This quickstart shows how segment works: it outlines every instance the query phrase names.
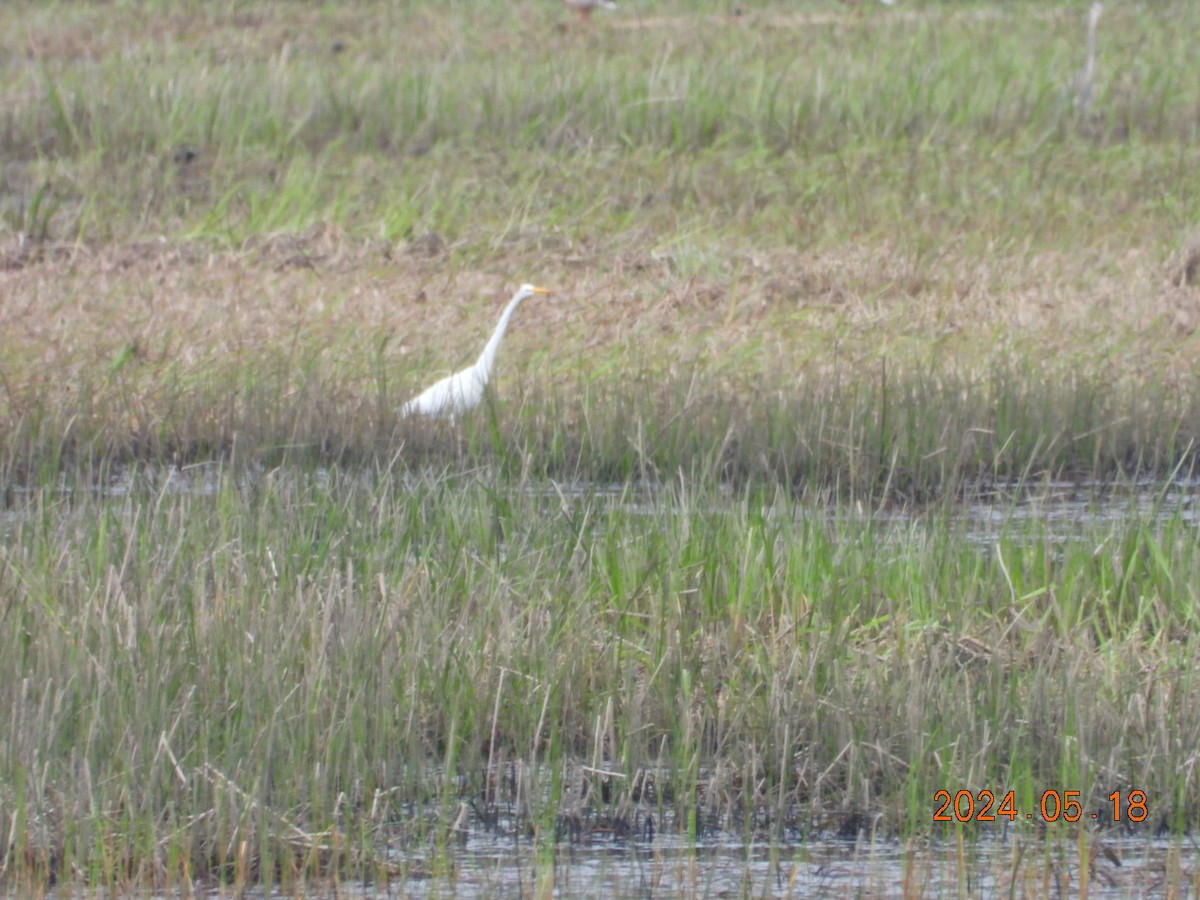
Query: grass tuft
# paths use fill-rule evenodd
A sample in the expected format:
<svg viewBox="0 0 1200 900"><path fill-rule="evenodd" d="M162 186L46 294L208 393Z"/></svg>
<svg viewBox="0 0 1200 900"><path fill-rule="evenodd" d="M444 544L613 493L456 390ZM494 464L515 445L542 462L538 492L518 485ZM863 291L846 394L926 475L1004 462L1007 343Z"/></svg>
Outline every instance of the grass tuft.
<svg viewBox="0 0 1200 900"><path fill-rule="evenodd" d="M562 887L557 848L585 841L656 842L655 877L695 886L696 857L670 862L668 848L734 834L744 847L747 894L755 843L791 853L796 893L845 887L819 857L821 839L858 843L873 863L885 837L905 840L905 892L930 878L1035 895L1121 880L1112 862L1121 835L1181 834L1197 826L1195 672L1197 549L1190 506L1200 435L1194 362L1200 313L1190 235L1197 205L1195 3L1106 9L1086 105L1079 84L1086 29L1075 5L928 4L909 10L649 5L576 25L532 4L298 6L259 0L242 5L0 6L0 321L7 339L0 376L0 893L337 890L341 882L458 885L462 842L484 835L528 853L535 892ZM401 402L479 352L509 288L529 280L556 288L514 316L485 405L456 424L400 419ZM1035 813L1047 790L1074 791L1098 825L935 822L936 794L989 788ZM1146 889L1196 887L1176 848ZM997 833L1012 850L999 864L973 861ZM919 849L929 841L953 852L933 863ZM878 867L855 883L883 892Z"/></svg>

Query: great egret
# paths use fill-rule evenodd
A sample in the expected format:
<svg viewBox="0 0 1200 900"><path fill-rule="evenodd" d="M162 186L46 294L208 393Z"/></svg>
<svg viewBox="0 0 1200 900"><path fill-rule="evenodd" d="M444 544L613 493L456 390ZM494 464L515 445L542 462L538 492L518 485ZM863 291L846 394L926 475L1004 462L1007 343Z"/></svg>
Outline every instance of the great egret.
<svg viewBox="0 0 1200 900"><path fill-rule="evenodd" d="M503 312L495 329L475 364L438 381L401 407L400 413L403 417L417 414L430 417L454 417L479 405L490 376L495 357L512 314L522 301L536 294L550 294L547 289L524 283L516 292Z"/></svg>
<svg viewBox="0 0 1200 900"><path fill-rule="evenodd" d="M563 0L564 4L569 8L575 10L583 20L589 19L593 10L598 8L607 9L615 9L617 5L613 0Z"/></svg>

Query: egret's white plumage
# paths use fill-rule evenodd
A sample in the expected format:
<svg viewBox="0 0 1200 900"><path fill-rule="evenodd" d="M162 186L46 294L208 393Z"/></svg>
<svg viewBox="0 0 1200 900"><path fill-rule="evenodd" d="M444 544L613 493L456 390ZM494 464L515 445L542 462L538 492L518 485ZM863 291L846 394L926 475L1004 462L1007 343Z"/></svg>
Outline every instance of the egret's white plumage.
<svg viewBox="0 0 1200 900"><path fill-rule="evenodd" d="M471 366L438 381L401 407L401 416L420 415L431 417L454 417L479 405L488 382L497 352L512 314L521 302L536 294L549 294L547 289L524 283L512 298L503 312L495 329L477 361Z"/></svg>

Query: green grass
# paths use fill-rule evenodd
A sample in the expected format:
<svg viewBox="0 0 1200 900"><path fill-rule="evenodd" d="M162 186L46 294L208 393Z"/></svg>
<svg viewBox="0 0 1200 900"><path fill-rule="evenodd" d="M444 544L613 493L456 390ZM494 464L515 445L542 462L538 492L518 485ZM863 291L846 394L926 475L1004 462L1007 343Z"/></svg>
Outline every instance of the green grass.
<svg viewBox="0 0 1200 900"><path fill-rule="evenodd" d="M1176 261L1196 223L1195 84L1187 78L1189 5L1105 13L1096 109L1080 119L1062 95L1083 50L1075 11L1023 5L922 8L909 16L816 12L809 23L780 8L731 19L658 8L642 28L555 29L551 11L448 8L421 13L370 6L296 9L266 2L245 13L210 7L184 14L151 5L108 15L86 5L8 7L11 59L3 92L4 199L14 277L16 340L4 365L0 409L26 457L64 451L192 461L242 448L265 458L298 445L325 461L376 457L396 437L388 416L403 398L474 352L495 312L461 300L531 278L558 288L549 316L516 321L501 367L537 369L561 396L559 418L576 418L585 398L632 394L635 419L671 421L663 407L696 396L716 411L702 429L650 449L654 469L693 468L698 445L734 422L742 451L709 462L733 473L762 470L807 482L870 485L892 472L922 495L928 466L963 468L956 444L998 443L967 454L971 478L1096 467L1095 476L1168 472L1198 436L1190 411L1199 309ZM587 434L549 437L554 446L600 446L599 457L546 463L601 478L630 468L604 410L592 407ZM807 422L825 401L857 414L796 453L779 419ZM746 434L751 418L768 443L758 448ZM506 21L482 38L478 17Z"/></svg>
<svg viewBox="0 0 1200 900"><path fill-rule="evenodd" d="M644 2L569 28L557 4L283 4L9 4L0 9L0 317L8 339L0 368L0 486L0 890L171 889L270 882L299 894L312 879L455 879L454 822L466 803L474 830L501 814L514 841L532 835L538 889L554 886L555 847L578 831L620 834L653 816L660 833L771 839L859 832L959 841L958 880L967 881L962 844L988 832L933 824L936 790L1014 790L1024 811L1047 789L1078 790L1089 812L1115 791L1145 790L1151 815L1135 834L1196 828L1200 803L1193 778L1197 544L1188 506L1198 447L1195 210L1199 201L1194 3L1105 10L1093 111L1077 115L1064 87L1083 60L1083 8L1024 3L746 9ZM533 280L557 289L514 318L486 407L457 425L399 420L399 403L478 352L507 285ZM1082 865L1093 833L1018 828L1010 882L1045 887L1072 858Z"/></svg>
<svg viewBox="0 0 1200 900"><path fill-rule="evenodd" d="M733 485L778 484L801 499L855 503L919 505L1006 485L1059 479L1115 483L1191 473L1200 436L1200 414L1193 397L1181 391L1097 374L1086 377L1016 357L976 376L948 375L934 368L854 367L849 361L812 380L781 372L748 377L697 368L683 375L656 377L651 359L623 381L513 384L459 424L400 419L395 410L404 391L394 385L377 348L313 347L306 336L302 345L249 351L235 369L208 363L201 372L183 373L174 361L151 361L125 346L96 379L56 386L22 398L15 426L5 435L4 460L9 478L22 483L54 468L143 462L176 465L219 459L265 467L297 465L397 466L418 474L443 467L496 469L511 478L542 477L572 482L668 482L681 472L690 478Z"/></svg>
<svg viewBox="0 0 1200 900"><path fill-rule="evenodd" d="M665 829L838 828L855 815L882 815L885 832L929 833L934 792L942 786L1078 790L1091 811L1114 789L1147 791L1153 815L1143 830L1193 826L1198 812L1185 761L1200 725L1190 706L1198 558L1193 525L1179 513L1147 511L1061 524L1037 515L1013 515L982 543L964 519L946 512L890 520L796 505L783 493L717 491L701 482L677 481L652 492L565 492L479 475L412 479L397 471L244 474L215 466L183 474L147 471L80 473L11 498L1 578L6 599L0 673L11 736L0 749L0 803L15 823L8 858L31 880L81 869L91 883L176 885L185 871L230 882L261 876L270 856L283 879L331 871L362 878L381 866L385 840L422 862L424 842L464 799L498 802L484 755L529 766L522 816L549 830L570 803L553 784L576 761L622 775L606 804L597 795L575 807L586 817L618 816L640 771L654 779L649 806ZM438 764L463 780L439 786ZM163 841L176 863L162 869Z"/></svg>
<svg viewBox="0 0 1200 900"><path fill-rule="evenodd" d="M10 66L1 146L13 161L13 186L32 196L41 184L59 209L50 223L59 239L107 240L165 229L239 242L251 235L331 220L372 238L431 232L466 241L472 258L519 234L614 239L631 230L694 232L702 242L755 241L762 232L805 243L885 236L930 253L962 239L987 250L1103 243L1115 224L1137 221L1147 242L1192 224L1196 85L1183 75L1192 61L1187 3L1146 10L1109 9L1104 22L1096 112L1085 123L1075 120L1063 88L1082 60L1082 29L1068 10L1029 5L922 11L911 16L843 16L809 25L771 25L788 10L771 8L737 22L679 13L662 27L555 33L544 9L521 16L484 38L468 8L421 15L375 7L297 12L263 3L256 17L210 9L187 16L147 13L155 27L135 29L131 44L114 53L116 17L78 6L66 13L96 58L82 58L52 44L33 65ZM16 6L8 33L13 48L46 41L62 15Z"/></svg>

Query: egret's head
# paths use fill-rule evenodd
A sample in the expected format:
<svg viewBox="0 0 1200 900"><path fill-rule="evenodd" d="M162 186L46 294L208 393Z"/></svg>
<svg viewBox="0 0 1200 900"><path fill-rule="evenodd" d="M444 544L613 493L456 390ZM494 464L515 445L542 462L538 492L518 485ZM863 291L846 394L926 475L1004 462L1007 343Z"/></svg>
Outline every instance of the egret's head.
<svg viewBox="0 0 1200 900"><path fill-rule="evenodd" d="M535 294L540 294L545 295L550 293L550 290L527 283L522 285L518 292L518 296L523 299L527 298Z"/></svg>

